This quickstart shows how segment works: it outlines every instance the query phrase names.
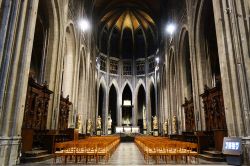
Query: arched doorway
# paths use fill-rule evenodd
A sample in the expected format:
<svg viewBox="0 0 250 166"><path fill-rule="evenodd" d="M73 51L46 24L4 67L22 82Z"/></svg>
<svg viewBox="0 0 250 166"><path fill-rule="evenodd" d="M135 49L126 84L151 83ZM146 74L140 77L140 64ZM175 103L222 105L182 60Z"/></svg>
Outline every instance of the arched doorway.
<svg viewBox="0 0 250 166"><path fill-rule="evenodd" d="M111 115L112 123L111 128L112 126L112 133L115 133L115 128L117 125L117 93L116 89L114 85L112 85L109 92L109 114Z"/></svg>
<svg viewBox="0 0 250 166"><path fill-rule="evenodd" d="M138 121L137 119L137 124L140 128L140 131L142 134L143 130L143 123L147 123L143 121L146 121L146 94L143 86L141 84L138 91L137 100L137 115Z"/></svg>
<svg viewBox="0 0 250 166"><path fill-rule="evenodd" d="M96 117L100 116L102 120L102 128L104 132L105 128L104 124L105 120L105 90L102 84L101 84L99 88L99 92L98 105L98 116Z"/></svg>
<svg viewBox="0 0 250 166"><path fill-rule="evenodd" d="M122 95L122 125L124 125L131 126L132 124L132 92L128 84L127 84L124 89Z"/></svg>

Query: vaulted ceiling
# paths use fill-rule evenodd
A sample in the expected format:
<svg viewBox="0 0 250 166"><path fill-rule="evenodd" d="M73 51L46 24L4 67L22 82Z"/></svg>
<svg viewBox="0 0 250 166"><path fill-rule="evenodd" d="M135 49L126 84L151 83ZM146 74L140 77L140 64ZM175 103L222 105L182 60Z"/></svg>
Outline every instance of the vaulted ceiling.
<svg viewBox="0 0 250 166"><path fill-rule="evenodd" d="M150 55L154 54L157 49L159 37L158 36L159 32L158 27L160 21L161 9L161 0L95 0L93 13L93 17L95 21L96 29L96 37L99 51L109 56L116 57L122 59L133 59L144 58Z"/></svg>

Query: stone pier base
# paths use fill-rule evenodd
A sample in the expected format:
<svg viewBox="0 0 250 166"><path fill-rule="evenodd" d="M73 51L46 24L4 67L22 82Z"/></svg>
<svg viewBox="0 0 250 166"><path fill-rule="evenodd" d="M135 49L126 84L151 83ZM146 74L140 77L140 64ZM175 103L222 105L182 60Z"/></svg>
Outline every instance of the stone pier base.
<svg viewBox="0 0 250 166"><path fill-rule="evenodd" d="M244 165L250 165L250 136L246 137L244 137L243 136L242 141L243 147L242 145L243 151L243 161Z"/></svg>
<svg viewBox="0 0 250 166"><path fill-rule="evenodd" d="M5 165L15 165L20 163L21 149L21 137L11 137L13 138L7 137L0 137L0 165L4 166Z"/></svg>

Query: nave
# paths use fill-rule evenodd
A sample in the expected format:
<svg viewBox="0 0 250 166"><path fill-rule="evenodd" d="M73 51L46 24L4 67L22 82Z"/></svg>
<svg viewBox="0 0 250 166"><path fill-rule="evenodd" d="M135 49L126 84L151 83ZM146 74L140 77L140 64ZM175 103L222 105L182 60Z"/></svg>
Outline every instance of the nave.
<svg viewBox="0 0 250 166"><path fill-rule="evenodd" d="M0 166L17 165L26 163L52 165L54 161L53 157L56 146L57 165L64 164L63 159L67 158L66 164L85 164L84 159L89 164L109 164L128 164L132 161L137 164L164 164L164 158L169 158L167 164L186 164L185 160L175 163L175 157L185 159L189 157L193 143L199 147L199 155L209 161L227 161L228 165L237 160L237 165L250 165L250 25L250 0L0 0ZM151 136L150 140L139 141L132 135ZM112 143L107 137L117 137L121 139L120 145ZM129 137L131 144L123 144L123 137ZM189 142L186 147L181 147L178 141ZM177 141L169 143L161 137ZM198 164L207 164L201 158ZM153 151L145 151L144 145ZM152 143L157 136L160 141ZM86 152L81 150L90 149Z"/></svg>
<svg viewBox="0 0 250 166"><path fill-rule="evenodd" d="M87 163L85 163L85 159L81 160L77 159L77 164L74 157L72 158L68 158L67 163L65 163L65 159L64 156L55 160L57 161L55 163L54 159L55 158L44 161L35 163L21 164L23 166L27 166L32 165L36 166L45 165L79 165L174 165L210 165L228 165L224 162L212 162L204 160L200 158L199 157L198 161L193 158L189 157L188 158L186 162L183 158L176 158L172 157L168 158L167 164L166 163L164 157L160 157L156 163L156 156L152 155L153 154L153 150L151 151L151 155L147 158L143 152L138 144L138 140L145 142L151 140L149 141L153 141L160 142L154 145L160 145L165 141L171 142L175 142L177 141L173 141L166 138L158 137L155 138L151 136L145 136L141 137L137 137L135 138L135 142L121 142L115 150L110 158L106 163L105 159L100 159L98 163L96 162L95 158L90 159ZM100 137L99 138L95 137L91 138L90 137L92 143L94 138L100 139ZM107 138L101 138L102 139L110 139L106 137ZM109 138L113 139L112 137ZM80 140L83 141L85 140ZM183 143L185 142L180 142Z"/></svg>

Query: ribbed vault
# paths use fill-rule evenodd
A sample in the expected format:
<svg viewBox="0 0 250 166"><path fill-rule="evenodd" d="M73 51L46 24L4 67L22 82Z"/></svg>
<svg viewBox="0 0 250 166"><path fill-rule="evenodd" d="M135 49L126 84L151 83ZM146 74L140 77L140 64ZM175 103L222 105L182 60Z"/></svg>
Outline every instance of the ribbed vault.
<svg viewBox="0 0 250 166"><path fill-rule="evenodd" d="M152 17L144 10L134 5L133 6L129 5L121 5L111 9L104 14L101 18L98 24L98 44L100 52L101 52L110 56L122 59L133 59L144 58L148 56L153 54L156 50L158 37L156 24Z"/></svg>

